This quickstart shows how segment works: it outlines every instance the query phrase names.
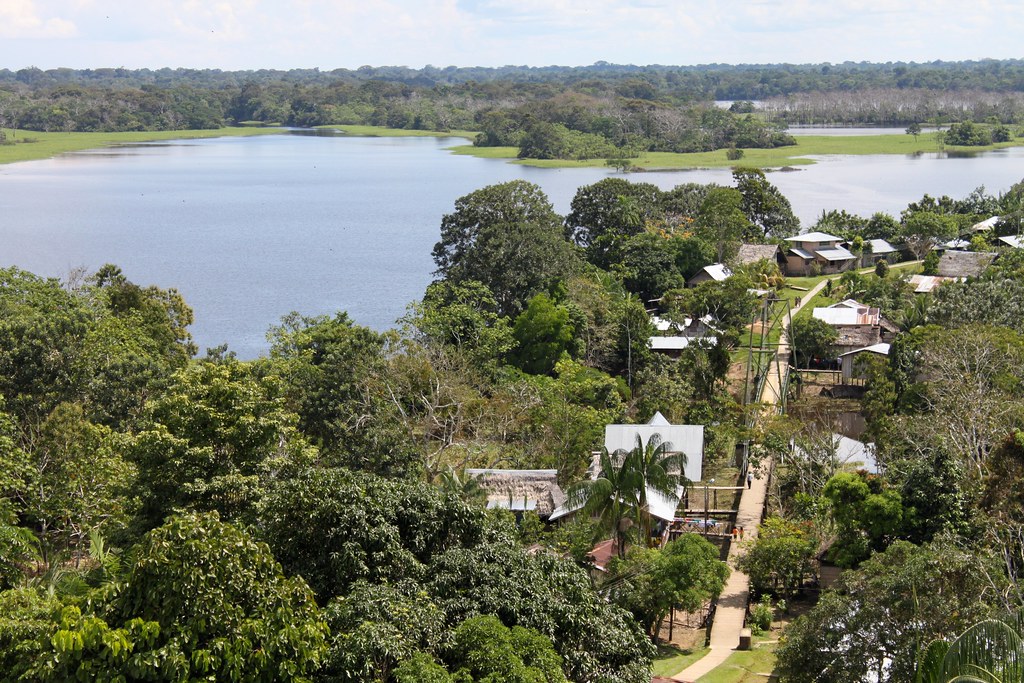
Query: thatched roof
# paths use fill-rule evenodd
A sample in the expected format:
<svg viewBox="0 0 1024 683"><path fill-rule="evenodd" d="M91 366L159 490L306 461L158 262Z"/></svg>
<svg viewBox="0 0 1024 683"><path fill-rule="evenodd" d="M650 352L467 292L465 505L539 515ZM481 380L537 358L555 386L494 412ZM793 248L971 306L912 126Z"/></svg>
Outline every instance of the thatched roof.
<svg viewBox="0 0 1024 683"><path fill-rule="evenodd" d="M942 277L977 277L990 265L998 254L990 252L973 252L947 251L941 256L938 266L938 275Z"/></svg>
<svg viewBox="0 0 1024 683"><path fill-rule="evenodd" d="M840 347L844 347L861 348L880 343L881 339L881 330L880 326L872 325L842 325L838 326L834 326L838 334L835 344Z"/></svg>
<svg viewBox="0 0 1024 683"><path fill-rule="evenodd" d="M736 257L736 262L741 265L756 263L761 260L776 261L779 250L778 245L770 244L741 244Z"/></svg>
<svg viewBox="0 0 1024 683"><path fill-rule="evenodd" d="M566 495L559 486L557 480L557 470L515 470L493 469L467 469L466 474L477 479L481 488L488 493L488 507L501 507L516 510L535 510L539 516L545 517L565 503Z"/></svg>

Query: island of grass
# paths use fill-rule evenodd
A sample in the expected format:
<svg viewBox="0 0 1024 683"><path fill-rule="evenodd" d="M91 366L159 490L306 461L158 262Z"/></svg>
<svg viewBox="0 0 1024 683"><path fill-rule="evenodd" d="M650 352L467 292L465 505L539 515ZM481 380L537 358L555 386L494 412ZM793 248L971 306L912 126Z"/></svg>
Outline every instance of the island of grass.
<svg viewBox="0 0 1024 683"><path fill-rule="evenodd" d="M122 132L42 132L6 129L0 130L2 141L0 145L0 164L51 158L64 153L122 145L173 140L260 135L281 133L282 129L278 127L262 127L246 126L214 129Z"/></svg>
<svg viewBox="0 0 1024 683"><path fill-rule="evenodd" d="M982 146L962 147L945 145L940 148L934 136L928 135L919 136L886 134L855 136L798 136L795 145L765 149L744 149L741 161L728 159L726 149L695 153L646 152L630 160L634 169L643 171L666 170L687 170L703 168L726 168L738 165L761 168L778 168L813 164L816 156L835 155L870 155L891 154L910 155L939 152L952 153L973 153L1024 145L1024 138L1018 137L1010 141ZM607 166L607 159L572 160L554 159L550 160L518 159L518 147L479 147L471 145L461 145L450 149L454 153L486 158L505 159L518 164L549 168Z"/></svg>

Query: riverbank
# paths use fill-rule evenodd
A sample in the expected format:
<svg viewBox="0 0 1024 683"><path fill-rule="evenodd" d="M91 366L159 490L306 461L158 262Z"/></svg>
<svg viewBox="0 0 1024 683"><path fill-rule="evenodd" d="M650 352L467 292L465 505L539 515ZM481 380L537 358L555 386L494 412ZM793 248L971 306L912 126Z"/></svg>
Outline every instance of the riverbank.
<svg viewBox="0 0 1024 683"><path fill-rule="evenodd" d="M918 136L889 134L856 136L798 136L796 145L771 149L745 149L741 160L728 160L725 150L683 154L663 152L646 152L631 161L636 172L717 168L741 166L769 169L784 169L814 164L816 155L911 155L941 152L951 155L965 155L1024 145L1024 137L1017 137L1013 141L980 147L939 147L933 133ZM0 164L49 158L65 153L129 144L175 140L279 134L286 131L279 127L242 126L216 129L103 133L99 132L41 132L5 129L8 144L0 144ZM542 168L568 168L607 167L605 159L571 160L517 159L517 147L482 147L466 144L448 148L452 154L504 160L510 163ZM455 130L443 132L360 125L324 125L317 128L336 130L357 137L422 137L475 139L477 131Z"/></svg>
<svg viewBox="0 0 1024 683"><path fill-rule="evenodd" d="M64 153L132 144L175 140L279 134L285 131L279 127L231 127L216 129L131 132L44 132L3 129L7 141L0 145L0 164L5 164L50 158Z"/></svg>
<svg viewBox="0 0 1024 683"><path fill-rule="evenodd" d="M924 134L915 138L909 135L819 136L797 136L795 145L771 149L743 149L744 155L740 160L729 160L724 149L708 152L682 154L662 152L647 152L630 161L637 171L686 170L740 166L774 169L814 164L816 156L833 155L914 155L941 152L951 155L965 155L1024 145L1024 138L1019 137L1009 142L977 147L944 146L940 149L933 134ZM517 159L518 147L476 147L472 145L460 145L450 149L451 153L494 159L504 159L517 164L548 168L603 167L607 165L605 159L573 160L553 160Z"/></svg>

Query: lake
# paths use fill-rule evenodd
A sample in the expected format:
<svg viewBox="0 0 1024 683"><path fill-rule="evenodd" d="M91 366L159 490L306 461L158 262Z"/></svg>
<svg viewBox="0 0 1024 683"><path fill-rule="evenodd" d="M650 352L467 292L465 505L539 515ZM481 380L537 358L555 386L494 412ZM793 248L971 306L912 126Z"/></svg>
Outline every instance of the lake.
<svg viewBox="0 0 1024 683"><path fill-rule="evenodd" d="M563 215L578 187L610 175L605 168L541 169L447 153L446 148L465 141L440 138L368 138L277 135L148 144L70 154L53 159L0 166L0 266L16 265L41 275L60 277L79 265L94 270L105 263L117 263L136 284L178 288L196 313L193 335L202 349L225 342L244 359L266 352L265 331L293 309L309 316L345 310L357 322L380 330L392 327L410 301L420 298L434 268L430 253L438 237L440 221L458 197L490 184L521 178L541 186ZM1005 190L1024 175L1024 148L1009 148L966 158L882 156L821 158L816 166L768 175L789 199L806 227L825 209L837 208L864 215L884 210L895 214L925 193L962 197L981 184L993 191ZM682 182L732 182L727 169L639 173L627 177L668 189Z"/></svg>

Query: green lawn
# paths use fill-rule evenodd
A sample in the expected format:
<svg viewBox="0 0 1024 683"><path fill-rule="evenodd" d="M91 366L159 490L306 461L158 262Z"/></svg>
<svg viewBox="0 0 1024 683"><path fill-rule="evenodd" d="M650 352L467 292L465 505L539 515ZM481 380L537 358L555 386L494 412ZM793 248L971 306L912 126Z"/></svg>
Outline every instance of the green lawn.
<svg viewBox="0 0 1024 683"><path fill-rule="evenodd" d="M749 651L737 651L730 655L726 661L699 679L697 683L762 683L769 680L769 675L773 671L775 664L774 644L763 644Z"/></svg>
<svg viewBox="0 0 1024 683"><path fill-rule="evenodd" d="M680 649L670 646L658 645L658 653L653 663L653 672L654 676L670 677L680 672L708 653L708 648L688 649Z"/></svg>
<svg viewBox="0 0 1024 683"><path fill-rule="evenodd" d="M745 149L743 158L738 161L728 160L724 149L711 152L681 154L665 152L647 152L632 161L634 166L646 170L708 168L742 166L766 168L792 167L816 163L810 156L829 155L911 154L939 151L934 135L924 134L916 139L909 135L815 136L798 136L796 145L771 149ZM606 165L605 159L573 160L517 160L518 149L514 147L476 147L468 144L450 148L453 153L470 155L486 158L506 159L516 163L539 167L597 167ZM944 147L945 151L974 152L1024 145L1024 138L1017 138L1010 142L981 147Z"/></svg>
<svg viewBox="0 0 1024 683"><path fill-rule="evenodd" d="M83 132L40 132L5 129L7 144L0 145L0 164L49 158L63 153L121 145L148 142L187 139L278 134L282 132L281 128L269 127L232 127L219 129L105 133Z"/></svg>

